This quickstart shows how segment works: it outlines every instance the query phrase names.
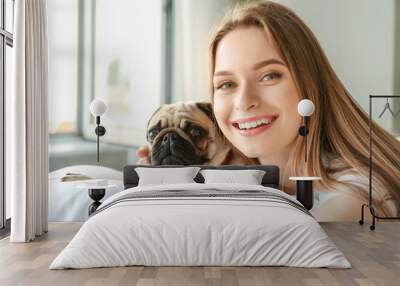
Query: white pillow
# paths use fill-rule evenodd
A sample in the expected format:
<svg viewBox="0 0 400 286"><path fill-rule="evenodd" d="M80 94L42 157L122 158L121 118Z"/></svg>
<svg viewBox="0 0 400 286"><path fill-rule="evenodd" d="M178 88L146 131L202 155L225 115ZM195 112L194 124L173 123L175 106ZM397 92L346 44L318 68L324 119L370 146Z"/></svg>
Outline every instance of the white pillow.
<svg viewBox="0 0 400 286"><path fill-rule="evenodd" d="M194 179L200 169L199 167L188 167L166 168L156 168L138 167L134 169L137 173L139 178L138 186L153 185L174 184L191 183L195 183Z"/></svg>
<svg viewBox="0 0 400 286"><path fill-rule="evenodd" d="M261 185L264 176L266 172L262 170L251 170L253 169L245 170L224 170L206 169L200 171L201 175L205 178L205 183L227 183L244 184L257 185Z"/></svg>

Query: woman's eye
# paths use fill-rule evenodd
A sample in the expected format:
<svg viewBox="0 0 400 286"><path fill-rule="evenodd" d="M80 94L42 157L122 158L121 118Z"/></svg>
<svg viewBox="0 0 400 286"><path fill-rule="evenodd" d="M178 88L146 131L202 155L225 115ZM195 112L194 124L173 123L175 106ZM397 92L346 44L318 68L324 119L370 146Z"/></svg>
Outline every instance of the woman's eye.
<svg viewBox="0 0 400 286"><path fill-rule="evenodd" d="M234 83L232 82L224 82L216 87L218 88L216 89L229 89L234 87Z"/></svg>
<svg viewBox="0 0 400 286"><path fill-rule="evenodd" d="M281 74L276 72L272 72L274 73L270 73L263 76L262 81L269 81L274 79L282 77L281 76Z"/></svg>

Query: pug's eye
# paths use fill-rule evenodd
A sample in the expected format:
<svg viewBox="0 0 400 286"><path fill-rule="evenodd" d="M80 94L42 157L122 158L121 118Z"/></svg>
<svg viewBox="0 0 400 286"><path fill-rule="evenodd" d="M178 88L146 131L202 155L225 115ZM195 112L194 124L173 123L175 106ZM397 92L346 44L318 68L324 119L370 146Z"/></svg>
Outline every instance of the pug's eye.
<svg viewBox="0 0 400 286"><path fill-rule="evenodd" d="M196 128L192 128L190 131L190 135L193 137L199 137L201 136L201 132L200 130Z"/></svg>
<svg viewBox="0 0 400 286"><path fill-rule="evenodd" d="M207 131L198 125L194 123L190 122L186 122L184 127L182 128L184 132L192 138L192 140L197 141L204 138L208 133Z"/></svg>
<svg viewBox="0 0 400 286"><path fill-rule="evenodd" d="M148 140L151 141L153 141L155 137L156 137L159 132L157 129L153 129L149 131L147 135L148 136Z"/></svg>
<svg viewBox="0 0 400 286"><path fill-rule="evenodd" d="M194 140L198 140L203 138L203 137L206 133L203 129L192 125L188 128L187 132L193 139Z"/></svg>

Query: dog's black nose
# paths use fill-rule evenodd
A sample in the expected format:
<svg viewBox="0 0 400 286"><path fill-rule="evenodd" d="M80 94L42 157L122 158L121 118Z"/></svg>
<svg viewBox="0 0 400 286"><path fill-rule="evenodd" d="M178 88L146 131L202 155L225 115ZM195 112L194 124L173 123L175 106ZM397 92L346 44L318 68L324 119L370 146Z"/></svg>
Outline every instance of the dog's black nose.
<svg viewBox="0 0 400 286"><path fill-rule="evenodd" d="M168 143L170 143L177 140L177 134L172 132L165 134L163 138L164 143L170 142Z"/></svg>

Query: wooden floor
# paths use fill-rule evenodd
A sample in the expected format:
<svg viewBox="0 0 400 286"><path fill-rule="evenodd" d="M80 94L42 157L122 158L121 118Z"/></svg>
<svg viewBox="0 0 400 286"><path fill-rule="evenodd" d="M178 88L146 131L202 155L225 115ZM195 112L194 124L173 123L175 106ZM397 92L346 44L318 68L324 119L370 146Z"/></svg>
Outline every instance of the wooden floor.
<svg viewBox="0 0 400 286"><path fill-rule="evenodd" d="M129 267L76 270L48 270L49 265L55 257L66 245L79 228L81 224L71 223L52 223L48 234L32 243L23 244L10 244L7 237L0 241L0 286L35 285L66 285L70 286L81 285L165 285L169 286L188 285L253 285L257 286L266 285L380 285L388 286L393 285L400 285L400 222L379 222L375 231L370 231L367 225L361 226L356 223L327 223L321 224L331 238L344 253L354 267L348 270L338 269L315 269L280 267Z"/></svg>

